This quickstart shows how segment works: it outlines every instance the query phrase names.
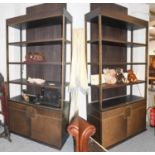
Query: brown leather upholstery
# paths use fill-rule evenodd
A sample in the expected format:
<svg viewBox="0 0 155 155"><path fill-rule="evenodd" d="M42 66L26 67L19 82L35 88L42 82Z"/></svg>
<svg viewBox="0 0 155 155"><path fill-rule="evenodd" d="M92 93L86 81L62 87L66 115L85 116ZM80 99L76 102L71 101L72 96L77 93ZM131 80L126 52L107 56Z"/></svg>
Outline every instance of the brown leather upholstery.
<svg viewBox="0 0 155 155"><path fill-rule="evenodd" d="M85 120L82 118L78 116L71 122L71 123L68 127L68 131L70 135L72 135L75 141L75 151L78 152L87 152L88 150L88 143L90 136L92 136L96 131L96 130L95 126L94 126L90 124Z"/></svg>

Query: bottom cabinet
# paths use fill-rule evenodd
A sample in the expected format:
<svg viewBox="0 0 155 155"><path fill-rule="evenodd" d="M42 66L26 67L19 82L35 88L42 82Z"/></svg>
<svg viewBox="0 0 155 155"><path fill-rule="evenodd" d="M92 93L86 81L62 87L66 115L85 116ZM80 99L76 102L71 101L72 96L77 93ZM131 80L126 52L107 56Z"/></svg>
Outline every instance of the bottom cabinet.
<svg viewBox="0 0 155 155"><path fill-rule="evenodd" d="M127 123L124 113L124 107L120 107L122 108L119 108L107 111L102 113L102 145L105 147L107 147L115 144L119 142L120 141L124 140L126 138L127 130Z"/></svg>
<svg viewBox="0 0 155 155"><path fill-rule="evenodd" d="M13 102L12 104L12 101L9 105L9 129L14 132L22 135L28 137L30 133L30 121L28 115L28 111L27 106L23 105L20 105Z"/></svg>
<svg viewBox="0 0 155 155"><path fill-rule="evenodd" d="M138 102L134 104L130 105L131 112L130 115L127 120L127 136L129 137L135 135L135 134L145 130L146 128L146 105L145 101L141 101L143 102Z"/></svg>
<svg viewBox="0 0 155 155"><path fill-rule="evenodd" d="M101 117L102 126L102 130L101 134L102 140L102 145L105 147L109 147L118 143L128 138L137 134L146 129L146 104L145 100L141 100L143 101L138 101L134 103L122 106L123 107L117 108L103 112L101 112L102 118Z"/></svg>
<svg viewBox="0 0 155 155"><path fill-rule="evenodd" d="M63 116L62 117L63 112L60 110L50 109L42 107L33 106L9 101L9 130L13 132L32 139L40 142L43 143L47 144L56 148L61 148L64 142L64 140L63 133L65 129L62 128L63 124L63 120L62 122Z"/></svg>
<svg viewBox="0 0 155 155"><path fill-rule="evenodd" d="M51 110L46 109L42 109L36 108L36 110L35 115L31 117L31 138L48 144L59 148L61 147L61 143L62 131L61 132L62 127L62 123L61 119L62 117L60 112L56 112Z"/></svg>

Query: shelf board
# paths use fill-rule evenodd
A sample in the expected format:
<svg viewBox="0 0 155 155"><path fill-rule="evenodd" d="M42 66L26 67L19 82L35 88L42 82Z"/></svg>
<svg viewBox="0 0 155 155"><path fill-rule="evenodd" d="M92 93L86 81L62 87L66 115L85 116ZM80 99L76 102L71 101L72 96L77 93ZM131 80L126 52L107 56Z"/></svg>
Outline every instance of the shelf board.
<svg viewBox="0 0 155 155"><path fill-rule="evenodd" d="M62 65L62 63L58 62L9 62L9 64L17 65L21 65L19 64L24 65ZM70 65L72 63L69 62L67 62L63 64L67 65Z"/></svg>
<svg viewBox="0 0 155 155"><path fill-rule="evenodd" d="M47 83L47 82L44 84L42 84L40 85L28 82L26 79L15 79L17 80L13 80L9 81L9 83L16 84L25 85L39 87L43 87L53 89L61 89L61 83L59 82L52 82L52 81ZM67 82L66 81L65 86L68 86L70 84ZM53 83L56 85L49 85L49 83Z"/></svg>
<svg viewBox="0 0 155 155"><path fill-rule="evenodd" d="M41 107L45 107L56 110L61 110L61 107L55 107L49 104L48 105L46 104L41 103L43 104L37 104L29 102L25 102L22 97L23 96L19 95L14 97L13 97L8 100L15 102L16 102L20 104L25 104L29 105L27 104ZM64 101L65 103L69 103L69 101Z"/></svg>
<svg viewBox="0 0 155 155"><path fill-rule="evenodd" d="M66 23L72 23L72 17L66 9L64 9L61 11L57 11L53 9L49 12L48 12L41 14L38 16L39 15L34 16L24 15L12 18L5 20L7 21L7 25L18 29L22 28L23 29L29 28L29 26L35 24L33 23L38 23L38 24L42 22L47 23L45 22L52 21L52 23L62 23L63 19L63 16L67 17L64 19L66 19Z"/></svg>
<svg viewBox="0 0 155 155"><path fill-rule="evenodd" d="M112 65L116 66L120 66L131 65L147 65L147 63L143 62L132 62L134 63L128 62L112 62L108 63L109 62L105 63L102 63L102 65L112 66ZM89 63L91 62L87 63L87 65L99 65L99 63Z"/></svg>
<svg viewBox="0 0 155 155"><path fill-rule="evenodd" d="M111 23L115 24L115 26L124 28L125 29L129 29L129 30L133 29L134 30L138 29L147 28L148 26L148 22L144 20L136 18L136 17L131 16L127 15L122 15L124 14L117 16L118 15L114 16L109 14L110 13L104 12L99 8L97 9L96 9L88 13L87 13L85 17L86 21L95 22L93 21L97 22L98 20L98 16L101 15L103 22L104 23Z"/></svg>
<svg viewBox="0 0 155 155"><path fill-rule="evenodd" d="M40 45L44 45L55 44L59 44L63 42L63 38L57 38L53 39L46 39L40 40L30 41L16 42L12 42L8 43L8 45L19 46L27 46ZM67 43L71 43L71 41L67 40L64 41Z"/></svg>
<svg viewBox="0 0 155 155"><path fill-rule="evenodd" d="M108 39L104 38L106 39L102 39L102 43L106 45L116 46L129 47L143 47L147 45L143 43L138 43L132 42L134 43L126 41L121 41L113 39ZM94 39L96 40L91 40L87 41L87 43L94 44L98 44L99 43L99 39Z"/></svg>
<svg viewBox="0 0 155 155"><path fill-rule="evenodd" d="M142 84L140 83L144 83L147 82L143 80L139 80L137 81L132 83L118 84L105 84L97 85L93 85L89 84L89 86L96 87L100 87L101 86L103 90L116 88L123 87L131 85Z"/></svg>
<svg viewBox="0 0 155 155"><path fill-rule="evenodd" d="M106 100L103 100L102 103L102 107L101 111L104 111L109 110L115 108L116 108L129 104L131 104L138 101L145 100L145 98L143 97L132 95L125 95L127 96L123 96L110 99ZM96 102L91 102L90 104L97 109L99 109L99 101L94 101Z"/></svg>

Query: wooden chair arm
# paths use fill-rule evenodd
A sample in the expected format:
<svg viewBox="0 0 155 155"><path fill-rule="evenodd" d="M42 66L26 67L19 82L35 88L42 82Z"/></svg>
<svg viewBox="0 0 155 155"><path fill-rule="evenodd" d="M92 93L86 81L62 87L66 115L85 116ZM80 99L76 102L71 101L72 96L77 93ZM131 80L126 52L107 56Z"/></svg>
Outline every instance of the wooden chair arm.
<svg viewBox="0 0 155 155"><path fill-rule="evenodd" d="M75 141L75 151L78 152L87 152L88 150L88 141L91 135L92 136L96 131L96 130L95 126L92 125L82 118L78 116L71 122L71 123L68 127L68 131L70 135L72 135Z"/></svg>

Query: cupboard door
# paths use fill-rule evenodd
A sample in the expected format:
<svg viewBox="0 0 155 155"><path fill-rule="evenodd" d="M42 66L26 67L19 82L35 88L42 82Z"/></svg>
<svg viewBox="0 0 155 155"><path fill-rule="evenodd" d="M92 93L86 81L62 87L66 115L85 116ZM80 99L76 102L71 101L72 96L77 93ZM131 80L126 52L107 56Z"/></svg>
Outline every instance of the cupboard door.
<svg viewBox="0 0 155 155"><path fill-rule="evenodd" d="M138 102L133 104L129 106L131 112L128 118L127 119L127 134L128 138L130 136L136 135L135 134L142 131L146 129L146 105L145 101L140 101L142 102Z"/></svg>
<svg viewBox="0 0 155 155"><path fill-rule="evenodd" d="M29 137L30 131L30 125L29 121L28 112L27 106L21 105L17 103L13 102L9 103L9 129L14 132L24 136Z"/></svg>
<svg viewBox="0 0 155 155"><path fill-rule="evenodd" d="M56 147L61 147L62 127L61 115L58 111L58 113L55 111L51 111L47 109L42 109L42 110L37 108L35 114L33 113L32 117L31 118L31 138Z"/></svg>
<svg viewBox="0 0 155 155"><path fill-rule="evenodd" d="M104 147L108 147L117 143L125 139L127 134L127 122L125 114L125 109L126 108L123 107L119 108L107 111L102 113L102 144Z"/></svg>

